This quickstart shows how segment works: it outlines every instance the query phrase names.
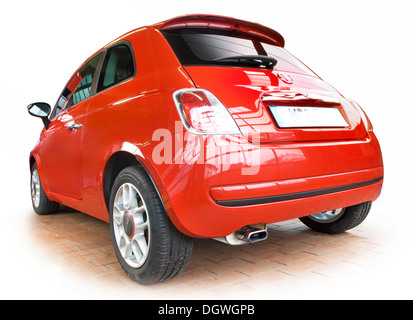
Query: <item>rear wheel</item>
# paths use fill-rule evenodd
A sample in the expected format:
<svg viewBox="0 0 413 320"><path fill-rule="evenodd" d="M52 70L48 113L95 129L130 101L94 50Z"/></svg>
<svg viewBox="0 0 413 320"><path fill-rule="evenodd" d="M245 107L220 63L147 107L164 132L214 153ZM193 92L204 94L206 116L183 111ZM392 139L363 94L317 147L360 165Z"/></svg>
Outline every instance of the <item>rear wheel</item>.
<svg viewBox="0 0 413 320"><path fill-rule="evenodd" d="M305 225L314 230L320 232L333 234L340 233L353 228L357 226L362 223L367 216L371 208L371 202L366 202L360 204L344 208L337 209L316 214L300 218L300 219Z"/></svg>
<svg viewBox="0 0 413 320"><path fill-rule="evenodd" d="M112 188L110 200L110 229L112 241L118 260L125 272L135 281L142 284L149 284L166 280L175 276L182 272L186 266L192 253L193 240L177 230L167 215L160 199L151 181L148 177L144 169L138 166L133 166L122 170L116 179Z"/></svg>
<svg viewBox="0 0 413 320"><path fill-rule="evenodd" d="M35 212L40 215L44 215L54 213L58 211L59 207L59 203L52 201L50 201L44 191L36 164L33 164L31 171L31 193L32 205Z"/></svg>

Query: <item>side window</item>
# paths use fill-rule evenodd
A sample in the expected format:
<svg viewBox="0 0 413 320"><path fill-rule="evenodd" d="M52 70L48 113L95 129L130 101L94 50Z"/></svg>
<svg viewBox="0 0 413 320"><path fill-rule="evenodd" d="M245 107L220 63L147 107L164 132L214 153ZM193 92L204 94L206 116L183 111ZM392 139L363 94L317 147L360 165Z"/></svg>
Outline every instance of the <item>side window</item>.
<svg viewBox="0 0 413 320"><path fill-rule="evenodd" d="M101 54L98 54L81 67L72 79L71 79L59 98L58 100L52 117L58 115L61 111L66 110L89 97L94 75L100 58Z"/></svg>
<svg viewBox="0 0 413 320"><path fill-rule="evenodd" d="M100 91L106 89L131 77L135 74L134 62L130 48L126 44L122 44L109 49L106 55L105 60L103 64L102 71L99 80L97 91Z"/></svg>

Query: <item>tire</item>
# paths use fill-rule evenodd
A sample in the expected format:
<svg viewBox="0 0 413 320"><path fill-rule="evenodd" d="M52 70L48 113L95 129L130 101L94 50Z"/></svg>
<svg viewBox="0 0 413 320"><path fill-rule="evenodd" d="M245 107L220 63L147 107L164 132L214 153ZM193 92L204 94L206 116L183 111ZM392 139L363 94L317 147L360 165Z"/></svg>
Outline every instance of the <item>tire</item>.
<svg viewBox="0 0 413 320"><path fill-rule="evenodd" d="M314 230L319 232L331 234L335 234L344 232L357 226L362 223L367 216L370 211L371 207L371 202L367 202L341 209L338 209L321 213L300 218L300 219L305 225Z"/></svg>
<svg viewBox="0 0 413 320"><path fill-rule="evenodd" d="M40 178L36 164L33 164L31 171L31 179L30 183L31 187L31 193L32 205L35 212L39 215L45 215L55 213L58 211L60 205L56 202L50 201L44 191Z"/></svg>
<svg viewBox="0 0 413 320"><path fill-rule="evenodd" d="M179 232L170 220L154 187L145 170L139 166L132 166L121 171L115 180L111 191L110 204L110 230L112 243L118 260L124 270L130 278L139 283L145 285L167 280L176 276L184 270L191 256L193 244L193 239Z"/></svg>

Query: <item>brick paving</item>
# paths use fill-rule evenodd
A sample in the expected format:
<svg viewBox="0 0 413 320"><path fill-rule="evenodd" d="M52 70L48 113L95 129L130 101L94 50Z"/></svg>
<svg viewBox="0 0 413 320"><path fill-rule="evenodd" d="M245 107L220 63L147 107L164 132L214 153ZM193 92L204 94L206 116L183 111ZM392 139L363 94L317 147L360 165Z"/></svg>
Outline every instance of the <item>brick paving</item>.
<svg viewBox="0 0 413 320"><path fill-rule="evenodd" d="M32 255L46 266L46 279L56 281L59 290L54 293L55 297L89 298L174 299L284 299L373 298L392 297L390 289L382 290L386 285L392 288L398 284L389 279L390 266L396 268L391 272L403 272L403 268L394 264L394 240L388 233L382 232L385 226L381 220L368 219L361 226L340 235L330 235L313 232L296 219L268 225L269 238L265 241L241 246L231 246L209 239L195 239L192 257L185 271L179 276L164 282L148 286L139 285L128 278L118 263L111 244L108 224L79 212L64 208L60 213L48 216L38 216L33 213L28 217L28 242Z"/></svg>

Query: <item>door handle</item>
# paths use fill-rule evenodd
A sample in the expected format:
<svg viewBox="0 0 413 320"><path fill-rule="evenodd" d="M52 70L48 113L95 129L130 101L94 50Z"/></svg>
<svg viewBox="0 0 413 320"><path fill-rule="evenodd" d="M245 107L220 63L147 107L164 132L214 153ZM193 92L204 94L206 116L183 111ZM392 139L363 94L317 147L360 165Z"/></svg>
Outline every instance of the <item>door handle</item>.
<svg viewBox="0 0 413 320"><path fill-rule="evenodd" d="M68 129L72 131L76 131L76 130L81 128L83 125L80 123L72 123L74 124L70 124L68 127Z"/></svg>

